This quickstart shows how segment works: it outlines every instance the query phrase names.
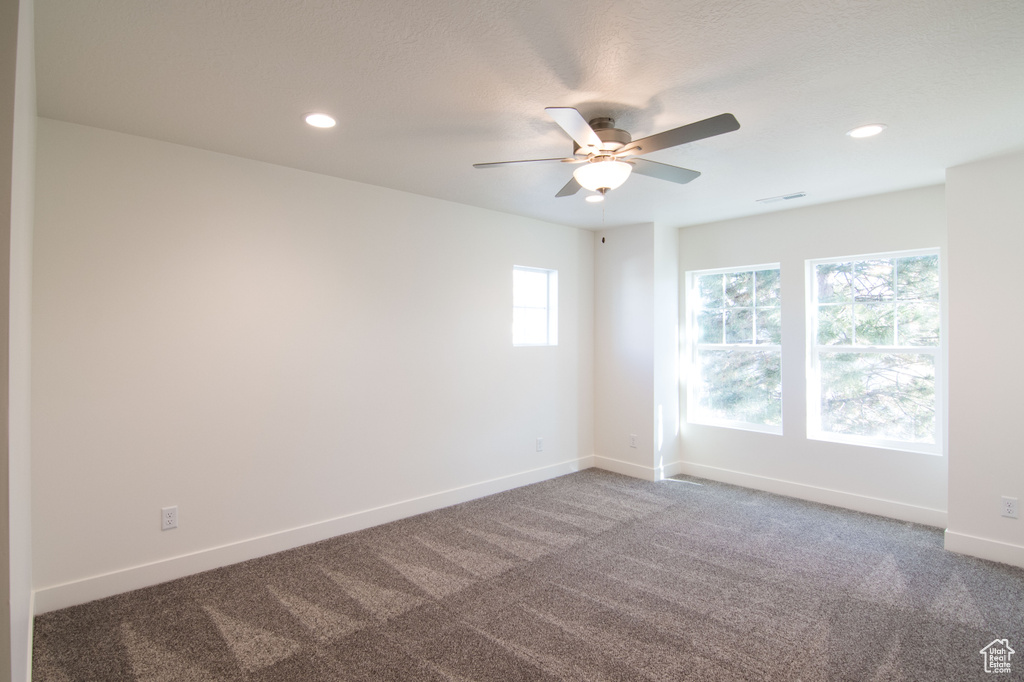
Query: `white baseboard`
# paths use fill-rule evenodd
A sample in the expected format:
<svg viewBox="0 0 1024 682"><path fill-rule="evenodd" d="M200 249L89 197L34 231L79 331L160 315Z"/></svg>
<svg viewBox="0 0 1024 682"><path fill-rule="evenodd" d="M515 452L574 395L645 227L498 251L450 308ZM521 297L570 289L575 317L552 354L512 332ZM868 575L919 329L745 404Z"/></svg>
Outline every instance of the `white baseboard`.
<svg viewBox="0 0 1024 682"><path fill-rule="evenodd" d="M694 476L797 498L939 528L945 528L947 521L947 512L939 510L814 486L706 465L684 462L679 462L665 468L672 471L665 476L681 474Z"/></svg>
<svg viewBox="0 0 1024 682"><path fill-rule="evenodd" d="M1024 546L1004 542L951 531L947 529L945 533L945 539L944 546L946 550L1024 568Z"/></svg>
<svg viewBox="0 0 1024 682"><path fill-rule="evenodd" d="M27 652L25 652L26 658L26 677L25 682L32 682L33 676L32 670L34 638L34 629L33 624L31 621L28 625ZM29 598L29 612L30 621L36 612L35 609L35 593L33 592Z"/></svg>
<svg viewBox="0 0 1024 682"><path fill-rule="evenodd" d="M35 590L33 594L35 615L91 601L286 550L363 529L582 470L594 466L593 455L576 459L362 511L295 528L167 559Z"/></svg>
<svg viewBox="0 0 1024 682"><path fill-rule="evenodd" d="M593 466L600 469L648 481L659 481L664 477L661 472L661 468L656 468L623 461L601 456L593 455Z"/></svg>
<svg viewBox="0 0 1024 682"><path fill-rule="evenodd" d="M669 477L685 473L683 471L684 462L680 461L678 461L665 465L663 468L663 477Z"/></svg>

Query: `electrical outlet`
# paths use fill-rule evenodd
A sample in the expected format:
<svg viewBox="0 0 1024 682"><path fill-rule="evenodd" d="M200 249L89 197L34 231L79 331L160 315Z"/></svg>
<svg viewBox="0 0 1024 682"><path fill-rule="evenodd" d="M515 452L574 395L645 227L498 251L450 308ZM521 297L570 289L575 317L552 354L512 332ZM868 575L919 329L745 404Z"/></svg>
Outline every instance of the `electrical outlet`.
<svg viewBox="0 0 1024 682"><path fill-rule="evenodd" d="M629 434L629 446L632 448L638 448L638 436L635 434Z"/></svg>
<svg viewBox="0 0 1024 682"><path fill-rule="evenodd" d="M1001 499L1001 515L1010 518L1018 519L1018 498L1003 496Z"/></svg>
<svg viewBox="0 0 1024 682"><path fill-rule="evenodd" d="M178 510L177 506L172 506L170 507L165 507L161 509L161 529L164 530L176 529L178 525Z"/></svg>
<svg viewBox="0 0 1024 682"><path fill-rule="evenodd" d="M539 436L536 440L536 451L538 452L542 452L543 450L543 438Z"/></svg>

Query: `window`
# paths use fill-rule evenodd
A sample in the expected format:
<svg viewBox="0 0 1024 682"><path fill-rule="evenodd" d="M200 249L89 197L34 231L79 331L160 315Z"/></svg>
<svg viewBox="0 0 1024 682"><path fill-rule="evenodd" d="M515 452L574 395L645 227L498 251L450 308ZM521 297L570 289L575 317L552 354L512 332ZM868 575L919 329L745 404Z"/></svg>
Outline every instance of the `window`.
<svg viewBox="0 0 1024 682"><path fill-rule="evenodd" d="M940 276L938 251L931 250L809 261L809 313L808 434L811 438L941 454L939 398L942 392L940 353Z"/></svg>
<svg viewBox="0 0 1024 682"><path fill-rule="evenodd" d="M557 271L530 267L513 266L513 346L557 346Z"/></svg>
<svg viewBox="0 0 1024 682"><path fill-rule="evenodd" d="M779 265L775 264L738 269L687 272L688 328L687 337L690 341L690 354L687 405L687 420L692 422L749 429L782 434L781 343L781 294Z"/></svg>

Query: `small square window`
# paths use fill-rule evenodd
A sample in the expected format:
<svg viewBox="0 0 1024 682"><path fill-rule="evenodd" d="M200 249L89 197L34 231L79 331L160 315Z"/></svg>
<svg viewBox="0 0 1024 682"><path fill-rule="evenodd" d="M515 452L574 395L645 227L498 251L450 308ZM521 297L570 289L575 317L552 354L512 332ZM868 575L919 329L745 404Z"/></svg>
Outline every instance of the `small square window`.
<svg viewBox="0 0 1024 682"><path fill-rule="evenodd" d="M557 346L557 271L523 266L513 266L513 346Z"/></svg>

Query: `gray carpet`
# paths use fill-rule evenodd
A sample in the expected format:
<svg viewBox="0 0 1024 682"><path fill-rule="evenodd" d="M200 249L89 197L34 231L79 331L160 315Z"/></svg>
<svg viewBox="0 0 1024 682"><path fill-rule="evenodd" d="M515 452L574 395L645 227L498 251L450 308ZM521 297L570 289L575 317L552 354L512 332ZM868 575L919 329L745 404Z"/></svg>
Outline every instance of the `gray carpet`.
<svg viewBox="0 0 1024 682"><path fill-rule="evenodd" d="M35 625L34 679L43 682L136 680L142 682L224 681L383 680L576 680L589 682L636 680L869 680L987 680L980 651L992 640L1006 638L1019 652L1006 679L1024 679L1024 570L945 552L938 530L696 479L649 483L596 470L586 471L245 563L40 616Z"/></svg>

